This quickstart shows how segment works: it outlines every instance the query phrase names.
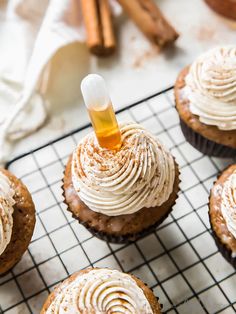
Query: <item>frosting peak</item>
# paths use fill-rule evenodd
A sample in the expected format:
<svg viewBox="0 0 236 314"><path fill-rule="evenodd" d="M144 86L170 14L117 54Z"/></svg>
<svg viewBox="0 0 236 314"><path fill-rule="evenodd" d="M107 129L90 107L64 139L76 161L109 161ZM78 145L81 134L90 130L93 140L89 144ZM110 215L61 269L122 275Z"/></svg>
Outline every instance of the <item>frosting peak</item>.
<svg viewBox="0 0 236 314"><path fill-rule="evenodd" d="M131 214L138 211L142 208L159 206L167 200L172 192L175 176L175 166L173 158L169 152L165 150L161 143L140 125L133 123L120 125L122 141L122 146L119 151L102 149L98 144L94 133L91 133L81 141L73 154L72 167L72 179L74 187L82 201L92 210L111 216L115 216L125 214Z"/></svg>
<svg viewBox="0 0 236 314"><path fill-rule="evenodd" d="M9 180L0 170L0 255L4 252L11 239L13 224L13 217L12 217L14 209L13 208L15 202L13 198L14 194L14 190L11 187L11 185Z"/></svg>
<svg viewBox="0 0 236 314"><path fill-rule="evenodd" d="M200 56L192 65L186 79L186 84L185 91L190 102L190 111L194 114L198 116L200 121L205 124L217 126L220 130L236 130L236 46L225 46L216 48Z"/></svg>
<svg viewBox="0 0 236 314"><path fill-rule="evenodd" d="M222 214L226 222L227 227L228 229L236 239L236 171L234 171L227 180L224 184L222 192L222 203L221 208Z"/></svg>
<svg viewBox="0 0 236 314"><path fill-rule="evenodd" d="M152 309L143 291L131 276L116 270L102 269L94 269L77 276L67 284L66 283L56 295L46 312L46 314L64 314L68 313L73 314L85 313L108 314L116 313L137 314L153 314Z"/></svg>

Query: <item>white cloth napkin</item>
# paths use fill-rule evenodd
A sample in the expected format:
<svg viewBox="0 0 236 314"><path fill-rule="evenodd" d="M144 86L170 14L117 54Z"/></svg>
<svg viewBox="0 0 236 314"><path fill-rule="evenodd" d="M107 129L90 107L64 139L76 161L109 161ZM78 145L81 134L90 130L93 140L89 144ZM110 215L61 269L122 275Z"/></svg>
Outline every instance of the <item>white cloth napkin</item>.
<svg viewBox="0 0 236 314"><path fill-rule="evenodd" d="M1 48L0 69L0 163L4 162L9 156L9 144L11 145L14 140L19 139L33 132L43 125L47 117L47 101L44 96L44 92L50 72L49 62L59 49L74 42L85 42L85 32L82 19L80 4L79 0L0 0L0 44ZM120 14L120 7L111 0L112 7L115 14Z"/></svg>

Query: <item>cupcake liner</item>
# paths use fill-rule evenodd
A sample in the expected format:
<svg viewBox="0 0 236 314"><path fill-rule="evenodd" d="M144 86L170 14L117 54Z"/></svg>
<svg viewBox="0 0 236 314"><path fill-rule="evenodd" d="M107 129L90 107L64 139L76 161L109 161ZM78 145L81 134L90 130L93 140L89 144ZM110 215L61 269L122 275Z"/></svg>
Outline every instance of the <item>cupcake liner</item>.
<svg viewBox="0 0 236 314"><path fill-rule="evenodd" d="M155 295L153 288L152 288L145 282L143 283L151 290L155 297L160 307L160 314L161 314L164 312L162 311L164 306L160 301L160 298L159 297ZM140 278L136 276L138 278L141 280Z"/></svg>
<svg viewBox="0 0 236 314"><path fill-rule="evenodd" d="M180 125L183 133L187 141L194 147L202 153L206 155L214 157L231 158L236 156L236 149L220 144L217 143L208 139L196 132L194 130L187 126L187 125L181 118L180 121Z"/></svg>
<svg viewBox="0 0 236 314"><path fill-rule="evenodd" d="M177 197L173 205L171 206L169 211L157 222L153 225L136 234L128 234L124 236L117 236L105 233L106 232L99 231L93 228L87 223L78 218L71 210L67 203L66 204L65 196L65 192L62 185L63 192L62 194L64 198L64 199L63 203L67 206L67 210L71 213L73 218L79 222L82 225L94 236L95 236L100 239L110 243L119 244L127 244L132 243L152 233L169 215L173 209L173 208L176 203Z"/></svg>
<svg viewBox="0 0 236 314"><path fill-rule="evenodd" d="M6 169L1 169L1 172L8 178L12 185L15 192L14 198L15 202L13 207L14 211L13 220L13 224L11 238L9 242L4 250L0 256L0 277L3 277L7 274L19 263L30 244L32 238L35 225L36 218L35 207L30 193L22 181Z"/></svg>
<svg viewBox="0 0 236 314"><path fill-rule="evenodd" d="M63 202L66 206L68 211L71 212L73 218L75 219L82 225L94 236L95 236L100 239L110 243L119 244L128 244L138 240L152 233L169 215L173 209L175 205L178 198L178 194L180 190L180 185L181 181L179 175L180 177L180 173L179 168L177 163L175 162L178 168L178 174L179 180L177 189L176 193L176 197L172 205L162 218L158 221L152 225L138 233L134 234L127 234L124 236L117 236L113 235L100 231L99 231L92 227L86 222L83 221L76 216L70 208L67 203L65 197L64 183L65 171L64 172L64 176L62 181L63 183L61 187L62 189Z"/></svg>
<svg viewBox="0 0 236 314"><path fill-rule="evenodd" d="M236 269L236 255L234 258L232 255L232 250L229 249L226 245L222 243L215 231L214 232L213 226L210 220L211 229L212 231L211 233L215 241L217 247L225 259ZM210 215L209 218L210 219Z"/></svg>
<svg viewBox="0 0 236 314"><path fill-rule="evenodd" d="M82 222L72 213L73 218L77 219L93 236L95 236L100 239L110 243L119 244L127 244L132 243L154 232L157 227L167 218L173 209L174 204L175 206L176 200L168 212L157 222L153 225L136 234L128 234L124 236L116 236L105 233L92 228L87 224L84 222Z"/></svg>
<svg viewBox="0 0 236 314"><path fill-rule="evenodd" d="M236 255L234 258L232 255L232 250L228 248L225 244L223 244L215 231L212 224L210 214L210 204L211 192L208 199L208 215L211 228L211 233L217 247L220 252L225 259L236 269ZM214 181L213 186L214 186L216 182L223 172L224 172L232 165L228 165L224 170L219 173L216 180Z"/></svg>
<svg viewBox="0 0 236 314"><path fill-rule="evenodd" d="M22 257L22 255L15 263L12 267L5 272L4 273L0 273L0 278L2 278L6 276L11 273L11 272L16 265L17 267L17 264L21 261Z"/></svg>

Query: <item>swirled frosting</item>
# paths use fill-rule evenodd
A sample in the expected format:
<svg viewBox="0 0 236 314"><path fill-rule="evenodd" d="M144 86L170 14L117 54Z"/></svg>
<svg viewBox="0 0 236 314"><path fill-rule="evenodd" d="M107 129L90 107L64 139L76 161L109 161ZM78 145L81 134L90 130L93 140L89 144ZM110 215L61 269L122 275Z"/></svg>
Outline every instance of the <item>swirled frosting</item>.
<svg viewBox="0 0 236 314"><path fill-rule="evenodd" d="M236 130L236 46L227 46L216 48L202 55L194 62L190 68L189 74L186 77L186 84L185 91L190 104L190 111L199 117L199 121L207 125L212 125L217 127L222 130Z"/></svg>
<svg viewBox="0 0 236 314"><path fill-rule="evenodd" d="M172 192L175 178L175 164L172 156L162 145L159 141L140 125L132 123L120 125L122 142L122 146L119 151L107 150L100 147L97 142L95 134L91 133L82 140L73 154L72 167L72 179L73 185L80 198L91 210L111 216L134 213L145 207L147 208L159 206L167 200Z"/></svg>
<svg viewBox="0 0 236 314"><path fill-rule="evenodd" d="M236 171L234 171L227 180L224 184L221 197L222 198L221 209L222 214L226 222L227 227L228 229L236 239Z"/></svg>
<svg viewBox="0 0 236 314"><path fill-rule="evenodd" d="M116 270L102 269L93 269L81 275L80 274L67 285L63 286L59 293L57 293L46 312L46 314L80 314L92 313L101 314L123 313L128 314L153 314L152 309L142 289L137 284L135 280L131 276Z"/></svg>
<svg viewBox="0 0 236 314"><path fill-rule="evenodd" d="M13 217L12 217L14 209L13 208L15 202L13 198L14 194L14 190L11 187L11 185L9 180L0 170L0 255L4 252L11 239L13 224Z"/></svg>

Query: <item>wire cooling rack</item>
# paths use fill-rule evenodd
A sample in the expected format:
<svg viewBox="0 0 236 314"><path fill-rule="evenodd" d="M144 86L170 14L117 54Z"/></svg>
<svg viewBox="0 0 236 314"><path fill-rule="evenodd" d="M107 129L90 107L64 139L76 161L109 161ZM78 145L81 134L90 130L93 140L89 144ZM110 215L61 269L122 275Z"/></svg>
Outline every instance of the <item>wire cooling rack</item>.
<svg viewBox="0 0 236 314"><path fill-rule="evenodd" d="M139 277L151 287L163 305L163 311L167 313L195 314L208 313L223 313L228 314L236 312L236 272L224 259L218 251L210 233L210 227L208 219L208 199L209 191L218 173L233 161L207 157L202 155L186 142L180 130L178 117L173 104L173 90L169 89L132 105L118 113L118 119L124 121L133 120L143 125L152 132L169 148L181 167L182 179L180 196L172 213L157 230L148 236L130 245L120 245L110 244L95 238L68 213L63 202L61 182L65 165L70 154L80 139L91 130L90 126L86 126L12 161L8 165L9 170L22 179L32 194L37 210L37 220L35 232L29 248L18 265L6 276L0 279L0 304L2 313L14 314L39 313L43 303L56 284L78 270L89 266L110 267L133 273Z"/></svg>

